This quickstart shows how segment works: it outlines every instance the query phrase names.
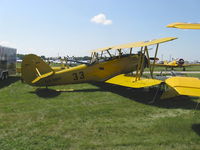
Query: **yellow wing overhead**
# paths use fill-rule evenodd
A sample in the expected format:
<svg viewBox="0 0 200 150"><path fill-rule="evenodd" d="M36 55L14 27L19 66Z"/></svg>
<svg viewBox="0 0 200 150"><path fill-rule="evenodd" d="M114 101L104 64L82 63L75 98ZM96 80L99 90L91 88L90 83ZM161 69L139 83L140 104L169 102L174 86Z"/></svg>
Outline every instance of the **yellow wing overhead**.
<svg viewBox="0 0 200 150"><path fill-rule="evenodd" d="M168 25L167 26L167 27L174 28L187 29L200 29L200 23L173 23Z"/></svg>
<svg viewBox="0 0 200 150"><path fill-rule="evenodd" d="M132 48L139 47L143 47L156 44L162 43L177 39L176 37L165 37L167 38L162 38L148 41L136 42L124 44L114 46L103 48L97 49L90 52L99 52L106 51L112 49L117 49Z"/></svg>
<svg viewBox="0 0 200 150"><path fill-rule="evenodd" d="M93 54L93 52L97 52L106 51L112 49L114 47L104 47L106 48L101 48L91 51Z"/></svg>
<svg viewBox="0 0 200 150"><path fill-rule="evenodd" d="M157 44L166 42L177 39L176 37L165 37L167 38L162 38L148 41L138 42L131 43L120 45L113 47L113 49L117 49L130 48L139 47L143 47Z"/></svg>

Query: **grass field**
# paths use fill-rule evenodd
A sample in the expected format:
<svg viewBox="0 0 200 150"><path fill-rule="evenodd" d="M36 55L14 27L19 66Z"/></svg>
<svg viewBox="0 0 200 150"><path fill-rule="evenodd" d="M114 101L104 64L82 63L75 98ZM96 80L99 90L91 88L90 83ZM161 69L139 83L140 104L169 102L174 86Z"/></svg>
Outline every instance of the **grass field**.
<svg viewBox="0 0 200 150"><path fill-rule="evenodd" d="M153 98L156 91L152 89L150 92L144 89L132 89L100 83L88 84L81 84L51 87L49 90L29 86L20 82L19 77L11 77L9 80L0 82L0 150L35 150L54 149L58 150L63 149L125 149L123 150L131 149L151 150L158 149L176 149L181 150L196 149L200 149L200 104L198 107L199 98L191 97L180 97L166 100L158 101L153 104L148 104ZM74 91L65 91L64 89L74 89ZM60 91L56 91L56 89L63 89Z"/></svg>

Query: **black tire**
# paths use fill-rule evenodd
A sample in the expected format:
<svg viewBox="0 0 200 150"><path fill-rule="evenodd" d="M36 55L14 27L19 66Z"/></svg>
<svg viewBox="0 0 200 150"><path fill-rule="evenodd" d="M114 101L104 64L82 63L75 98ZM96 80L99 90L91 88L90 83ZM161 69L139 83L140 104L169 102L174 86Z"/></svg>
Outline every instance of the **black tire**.
<svg viewBox="0 0 200 150"><path fill-rule="evenodd" d="M1 77L1 80L4 80L5 79L4 72Z"/></svg>
<svg viewBox="0 0 200 150"><path fill-rule="evenodd" d="M8 77L8 73L4 73L4 79L7 79Z"/></svg>

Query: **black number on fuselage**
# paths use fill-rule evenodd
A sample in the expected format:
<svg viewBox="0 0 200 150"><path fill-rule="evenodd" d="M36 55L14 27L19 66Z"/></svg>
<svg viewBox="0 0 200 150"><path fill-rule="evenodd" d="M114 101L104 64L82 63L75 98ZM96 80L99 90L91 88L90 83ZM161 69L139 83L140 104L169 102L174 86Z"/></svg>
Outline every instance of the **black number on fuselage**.
<svg viewBox="0 0 200 150"><path fill-rule="evenodd" d="M73 74L73 80L78 80L78 76L77 73L73 73L72 76Z"/></svg>
<svg viewBox="0 0 200 150"><path fill-rule="evenodd" d="M83 78L85 78L84 73L85 72L80 71L82 72L76 73L71 74L73 75L73 80L85 79Z"/></svg>
<svg viewBox="0 0 200 150"><path fill-rule="evenodd" d="M80 73L79 71L79 75L80 79L84 79L84 74L82 71Z"/></svg>

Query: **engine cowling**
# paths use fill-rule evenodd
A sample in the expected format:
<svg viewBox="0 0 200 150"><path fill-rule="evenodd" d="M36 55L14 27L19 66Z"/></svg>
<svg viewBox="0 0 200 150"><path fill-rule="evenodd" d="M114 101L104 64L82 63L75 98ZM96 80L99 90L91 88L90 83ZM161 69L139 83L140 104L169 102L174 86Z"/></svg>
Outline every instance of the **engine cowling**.
<svg viewBox="0 0 200 150"><path fill-rule="evenodd" d="M183 60L182 58L178 60L177 63L180 67L181 66L184 64L184 58Z"/></svg>

